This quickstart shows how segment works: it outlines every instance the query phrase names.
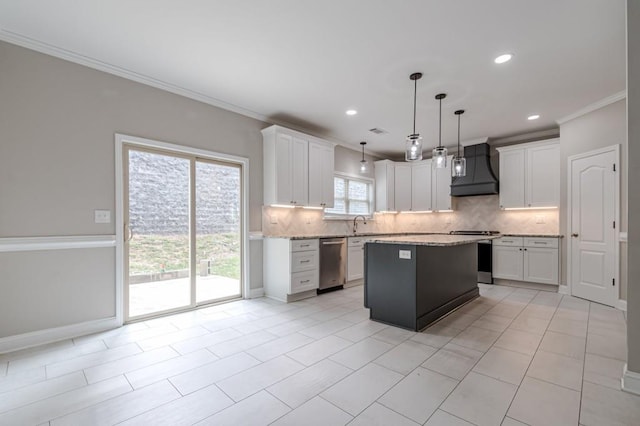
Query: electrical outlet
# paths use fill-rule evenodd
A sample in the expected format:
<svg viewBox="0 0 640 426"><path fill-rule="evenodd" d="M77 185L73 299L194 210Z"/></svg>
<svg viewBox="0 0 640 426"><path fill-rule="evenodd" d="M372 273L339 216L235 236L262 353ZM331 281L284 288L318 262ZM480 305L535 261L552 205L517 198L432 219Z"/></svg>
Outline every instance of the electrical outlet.
<svg viewBox="0 0 640 426"><path fill-rule="evenodd" d="M111 223L111 221L110 210L94 210L94 222L97 224L106 224Z"/></svg>
<svg viewBox="0 0 640 426"><path fill-rule="evenodd" d="M536 220L536 224L543 224L545 223L545 219L544 215L536 215L535 220Z"/></svg>
<svg viewBox="0 0 640 426"><path fill-rule="evenodd" d="M277 216L273 215L271 215L270 218L270 224L278 224L278 220Z"/></svg>
<svg viewBox="0 0 640 426"><path fill-rule="evenodd" d="M409 250L399 250L399 258L402 259L411 259L411 251Z"/></svg>

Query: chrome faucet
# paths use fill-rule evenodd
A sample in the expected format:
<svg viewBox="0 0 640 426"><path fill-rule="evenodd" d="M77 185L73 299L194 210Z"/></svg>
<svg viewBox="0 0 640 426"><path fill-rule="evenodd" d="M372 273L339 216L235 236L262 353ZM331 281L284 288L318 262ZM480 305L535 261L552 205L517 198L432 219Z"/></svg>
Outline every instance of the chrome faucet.
<svg viewBox="0 0 640 426"><path fill-rule="evenodd" d="M358 215L354 217L353 224L353 233L356 234L357 232L357 220L358 218L362 218L364 226L365 224L366 226L366 217L362 215Z"/></svg>

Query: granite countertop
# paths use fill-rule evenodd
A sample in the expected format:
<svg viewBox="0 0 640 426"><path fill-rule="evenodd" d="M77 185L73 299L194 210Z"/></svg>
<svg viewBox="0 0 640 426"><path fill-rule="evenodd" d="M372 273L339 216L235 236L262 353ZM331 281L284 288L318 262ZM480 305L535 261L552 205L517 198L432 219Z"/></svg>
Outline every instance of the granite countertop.
<svg viewBox="0 0 640 426"><path fill-rule="evenodd" d="M501 237L524 237L537 238L535 237L542 238L561 238L565 237L563 235L545 234L540 234L512 233L503 233L505 234L500 234Z"/></svg>
<svg viewBox="0 0 640 426"><path fill-rule="evenodd" d="M418 233L414 232L412 233L377 233L337 234L333 235L329 234L317 235L265 235L264 238L284 238L293 240L308 239L333 238L358 237L390 236L423 235L444 235L446 234L428 233Z"/></svg>
<svg viewBox="0 0 640 426"><path fill-rule="evenodd" d="M453 246L474 243L478 241L498 238L498 236L481 236L459 235L438 234L422 235L417 235L413 234L412 235L385 237L371 240L370 243L399 244L415 245L434 246Z"/></svg>

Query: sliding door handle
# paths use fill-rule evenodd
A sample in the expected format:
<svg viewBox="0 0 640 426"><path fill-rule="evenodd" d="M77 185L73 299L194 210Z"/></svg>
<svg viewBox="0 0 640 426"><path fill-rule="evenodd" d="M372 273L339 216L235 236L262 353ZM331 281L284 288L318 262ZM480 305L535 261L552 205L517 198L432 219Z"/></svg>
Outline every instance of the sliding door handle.
<svg viewBox="0 0 640 426"><path fill-rule="evenodd" d="M575 238L579 236L579 234L577 233L572 233L571 236Z"/></svg>

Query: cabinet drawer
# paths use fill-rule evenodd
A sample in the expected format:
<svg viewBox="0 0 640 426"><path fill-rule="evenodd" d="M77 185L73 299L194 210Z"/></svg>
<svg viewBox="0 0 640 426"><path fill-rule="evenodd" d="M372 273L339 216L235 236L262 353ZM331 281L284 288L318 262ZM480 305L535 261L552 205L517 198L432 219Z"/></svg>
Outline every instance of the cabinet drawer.
<svg viewBox="0 0 640 426"><path fill-rule="evenodd" d="M547 248L558 248L558 238L545 238L539 237L535 238L531 237L524 238L524 246L528 247Z"/></svg>
<svg viewBox="0 0 640 426"><path fill-rule="evenodd" d="M293 294L301 292L310 290L317 289L319 285L318 274L317 270L312 270L314 271L309 271L293 273L291 275L291 286L290 293Z"/></svg>
<svg viewBox="0 0 640 426"><path fill-rule="evenodd" d="M319 257L317 251L312 251L308 252L295 252L291 254L292 260L291 269L291 273L311 270L317 270L319 263Z"/></svg>
<svg viewBox="0 0 640 426"><path fill-rule="evenodd" d="M501 237L493 240L493 245L502 246L523 246L523 237Z"/></svg>
<svg viewBox="0 0 640 426"><path fill-rule="evenodd" d="M318 250L319 244L319 239L306 239L304 240L291 240L291 251L294 252L309 251Z"/></svg>
<svg viewBox="0 0 640 426"><path fill-rule="evenodd" d="M348 239L348 247L363 247L366 241L366 239L365 238L351 237L349 238Z"/></svg>

